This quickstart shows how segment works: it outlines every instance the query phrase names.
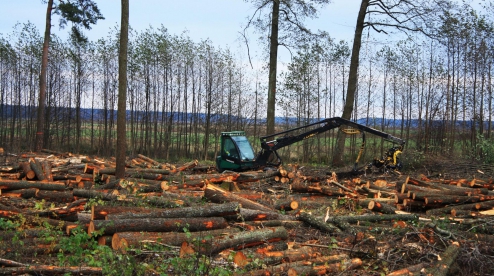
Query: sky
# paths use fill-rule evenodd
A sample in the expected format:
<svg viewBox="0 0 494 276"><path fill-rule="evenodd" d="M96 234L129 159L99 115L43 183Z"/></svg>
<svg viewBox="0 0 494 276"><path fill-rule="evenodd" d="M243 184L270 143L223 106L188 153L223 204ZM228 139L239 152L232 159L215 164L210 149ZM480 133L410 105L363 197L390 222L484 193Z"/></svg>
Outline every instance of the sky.
<svg viewBox="0 0 494 276"><path fill-rule="evenodd" d="M191 39L196 42L209 38L215 46L232 49L233 53L239 51L246 55L247 51L245 46L240 42L239 35L247 21L247 17L251 16L255 11L251 3L243 0L130 0L130 9L129 21L132 28L137 31L144 31L151 26L156 29L162 25L167 28L170 34L177 35L186 32ZM360 0L333 0L333 2L320 11L318 19L306 21L306 25L313 30L323 30L328 32L333 39L352 41L356 19L360 3ZM4 37L13 31L13 27L18 23L25 23L30 22L36 25L41 34L43 34L46 14L46 5L40 0L0 0L1 5L0 14L0 37ZM121 9L119 0L95 0L105 19L97 22L90 30L85 32L89 39L95 41L100 38L106 37L110 30L119 26ZM58 16L55 16L52 22L54 26L51 31L61 37L68 33L67 29L61 31L58 27ZM257 49L257 42L252 35L251 51Z"/></svg>

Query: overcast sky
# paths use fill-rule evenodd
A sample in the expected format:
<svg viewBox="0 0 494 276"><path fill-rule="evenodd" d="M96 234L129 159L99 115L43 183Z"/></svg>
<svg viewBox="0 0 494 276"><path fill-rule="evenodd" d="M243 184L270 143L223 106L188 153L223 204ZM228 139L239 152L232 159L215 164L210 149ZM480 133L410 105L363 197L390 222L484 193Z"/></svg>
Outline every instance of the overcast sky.
<svg viewBox="0 0 494 276"><path fill-rule="evenodd" d="M239 47L239 33L247 21L247 17L253 14L254 10L251 4L241 0L130 0L130 26L137 31L142 31L150 27L158 28L162 25L167 28L170 34L179 35L186 30L189 37L196 42L209 38L216 46L224 48L230 47L235 53ZM335 39L351 41L360 2L359 0L335 0L320 11L319 19L312 21L307 21L307 25L314 30L318 29L326 31ZM43 34L46 6L41 0L0 0L1 4L0 15L0 34L4 37L11 32L16 23L25 23L30 22L35 24L40 32ZM120 0L95 0L105 19L93 26L91 30L84 33L93 41L108 35L110 29L117 27L120 21ZM58 30L58 16L54 16L52 32L63 38L69 30ZM257 40L251 43L258 44Z"/></svg>

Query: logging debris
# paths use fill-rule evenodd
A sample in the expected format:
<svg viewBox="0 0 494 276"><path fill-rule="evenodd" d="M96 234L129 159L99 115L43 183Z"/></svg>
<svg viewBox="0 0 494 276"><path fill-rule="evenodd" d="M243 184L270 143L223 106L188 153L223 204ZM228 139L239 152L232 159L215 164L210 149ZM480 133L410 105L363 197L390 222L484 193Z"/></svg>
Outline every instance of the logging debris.
<svg viewBox="0 0 494 276"><path fill-rule="evenodd" d="M44 150L39 154L30 153L8 156L0 166L0 217L3 222L22 222L16 229L0 228L0 275L53 271L57 273L101 275L102 269L84 264L79 267L61 266L48 255L61 250L57 240L48 242L40 238L46 226L56 227L70 237L78 228L95 237L99 243L123 254L135 254L153 245L162 245L177 251L181 258L193 253L210 256L225 263L231 262L227 256L234 253L234 267L249 275L333 275L485 275L494 273L493 262L494 229L492 216L494 212L494 184L491 176L474 169L467 174L453 178L438 174L434 176L415 172L398 174L380 171L343 174L289 164L272 170L218 173L214 167L200 164L197 160L178 165L160 162L141 154L127 160L125 179L115 179L115 160ZM21 237L23 246L19 250L10 240ZM42 261L35 264L29 261L35 256Z"/></svg>

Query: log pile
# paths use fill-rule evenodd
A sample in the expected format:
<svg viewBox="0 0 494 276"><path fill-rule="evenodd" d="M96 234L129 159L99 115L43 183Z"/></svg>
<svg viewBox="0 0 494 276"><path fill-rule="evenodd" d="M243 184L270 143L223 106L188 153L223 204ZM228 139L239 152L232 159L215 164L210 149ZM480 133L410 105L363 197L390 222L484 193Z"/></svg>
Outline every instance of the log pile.
<svg viewBox="0 0 494 276"><path fill-rule="evenodd" d="M200 166L197 160L178 165L162 163L140 154L127 162L125 179L115 179L115 161L43 150L43 154L25 154L16 158L14 162L0 166L0 240L7 241L16 235L4 226L21 220L23 252L44 256L63 250L54 240L47 241L40 238L42 228L47 226L59 228L69 237L82 230L102 244L121 254L136 254L156 244L172 248L183 258L193 253L230 261L226 256L235 255L234 266L251 275L319 275L341 273L365 275L384 274L395 275L445 275L459 270L453 264L464 259L461 251L478 245L478 253L492 258L492 252L487 249L494 241L491 217L494 206L494 184L491 178L446 179L442 178L429 178L423 175L404 175L378 173L341 178L335 173L310 170L294 165L288 165L275 170L219 173L210 166ZM34 265L25 262L28 257L17 259L16 247L6 242L0 245L0 255L10 257L0 259L0 275L42 272L51 269L58 273L101 274L99 267L79 266ZM439 264L432 256L442 256ZM263 260L262 266L255 265L257 260Z"/></svg>

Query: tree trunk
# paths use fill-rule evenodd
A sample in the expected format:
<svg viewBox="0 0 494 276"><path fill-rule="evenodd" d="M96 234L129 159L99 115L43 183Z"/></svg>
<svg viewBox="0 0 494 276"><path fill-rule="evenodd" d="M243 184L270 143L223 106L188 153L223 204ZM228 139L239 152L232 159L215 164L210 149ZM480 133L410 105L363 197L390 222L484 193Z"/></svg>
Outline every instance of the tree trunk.
<svg viewBox="0 0 494 276"><path fill-rule="evenodd" d="M168 209L163 209L151 210L148 212L135 212L131 210L124 212L116 214L109 214L105 216L107 220L133 219L140 218L177 218L206 217L221 217L238 214L240 207L239 203L233 202L230 203L220 204L207 204L199 208L197 207L188 207Z"/></svg>
<svg viewBox="0 0 494 276"><path fill-rule="evenodd" d="M112 234L119 232L130 231L167 232L183 232L185 227L189 231L193 232L198 231L203 231L226 228L227 224L226 220L222 217L211 217L207 218L153 218L131 219L95 221L90 222L88 230L88 235L96 231L103 231L105 235Z"/></svg>
<svg viewBox="0 0 494 276"><path fill-rule="evenodd" d="M115 175L117 179L122 179L125 175L125 163L127 147L126 138L126 109L127 87L127 64L128 40L129 18L129 0L121 0L121 18L120 41L119 57L118 60L119 66L118 73L119 71L118 82L118 102L117 125L117 136L116 159L116 171Z"/></svg>
<svg viewBox="0 0 494 276"><path fill-rule="evenodd" d="M277 69L278 36L279 22L280 2L276 0L273 0L272 19L271 23L270 46L269 76L268 81L268 91L267 114L267 129L266 131L267 135L274 134L275 132L275 111L276 107L275 102L276 89Z"/></svg>
<svg viewBox="0 0 494 276"><path fill-rule="evenodd" d="M122 232L113 234L111 245L114 250L118 250L125 254L128 248L140 248L142 244L149 243L158 243L174 246L180 246L185 241L196 240L212 239L216 236L227 235L231 235L240 232L241 230L237 228L229 228L225 229L220 229L205 231L191 232L187 233L179 232Z"/></svg>
<svg viewBox="0 0 494 276"><path fill-rule="evenodd" d="M348 81L348 85L345 104L342 116L341 117L345 119L350 120L353 108L358 81L359 58L362 36L367 8L369 4L369 0L362 0L357 20L352 51ZM332 163L333 166L341 167L343 164L343 158L345 143L345 134L341 131L337 131L337 140ZM340 129L344 127L343 125Z"/></svg>
<svg viewBox="0 0 494 276"><path fill-rule="evenodd" d="M46 79L48 63L48 54L51 30L51 14L53 6L53 0L48 0L47 6L46 19L44 39L43 45L41 69L39 83L40 87L39 94L39 102L37 116L37 126L35 148L36 151L40 151L44 145L44 127L45 121L44 114L46 98Z"/></svg>
<svg viewBox="0 0 494 276"><path fill-rule="evenodd" d="M228 202L236 202L240 203L243 208L245 208L262 211L269 212L273 212L273 209L258 203L241 197L231 193L216 186L212 185L207 185L206 189L204 192L204 197L213 202L219 203Z"/></svg>
<svg viewBox="0 0 494 276"><path fill-rule="evenodd" d="M283 227L276 227L270 228L266 227L266 228L257 230L240 232L233 235L217 236L210 244L206 244L206 246L200 248L199 251L206 254L216 254L226 249L232 248L235 250L250 247L256 246L262 244L284 240L288 239L288 234L287 230Z"/></svg>

